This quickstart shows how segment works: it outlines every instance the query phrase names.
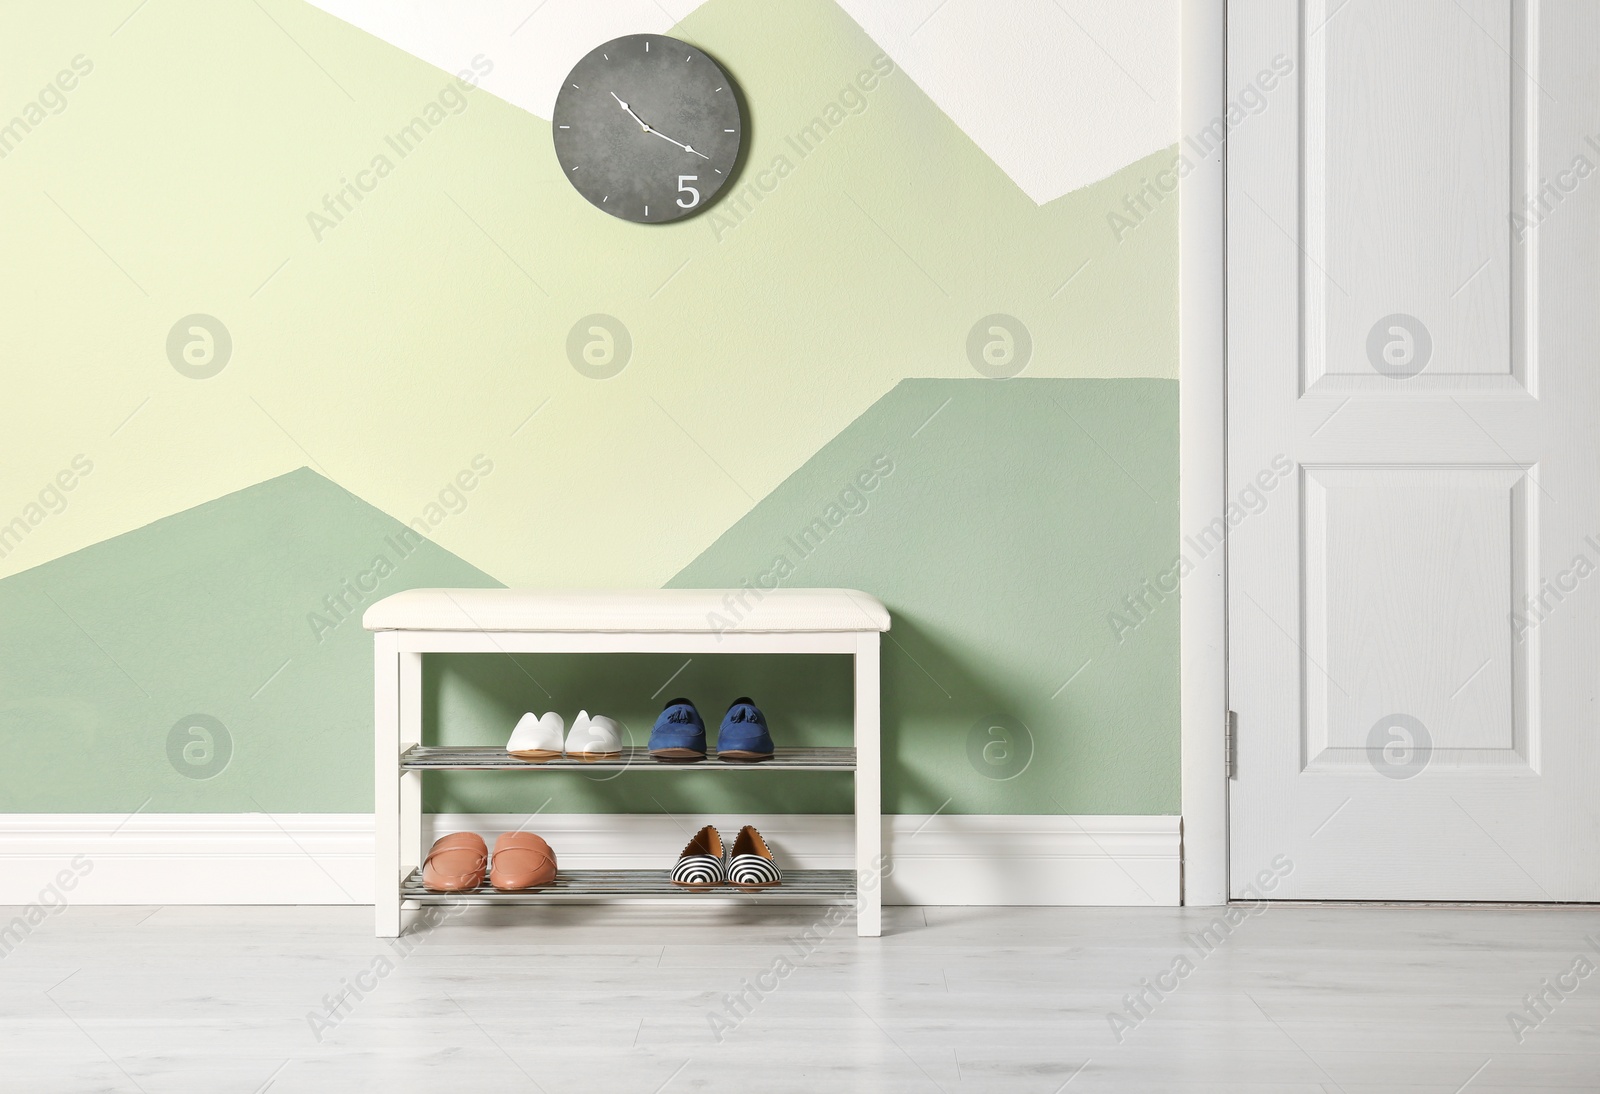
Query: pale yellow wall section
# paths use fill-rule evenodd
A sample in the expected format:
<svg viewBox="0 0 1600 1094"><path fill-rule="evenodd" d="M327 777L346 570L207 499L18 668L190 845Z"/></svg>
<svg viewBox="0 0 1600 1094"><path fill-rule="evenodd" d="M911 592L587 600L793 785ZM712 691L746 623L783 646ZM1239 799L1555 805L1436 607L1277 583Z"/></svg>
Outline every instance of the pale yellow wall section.
<svg viewBox="0 0 1600 1094"><path fill-rule="evenodd" d="M8 211L6 399L1 410L0 525L22 516L29 529L0 561L1 577L305 464L404 521L420 515L482 453L493 467L428 534L466 560L510 584L659 585L903 377L977 377L966 352L969 329L991 312L1016 316L1033 337L1029 376L1174 377L1176 201L1154 180L1166 152L1040 208L1027 197L900 71L857 83L881 51L831 0L711 0L677 29L731 67L752 104L754 139L741 190L701 217L670 227L635 227L592 210L560 176L545 123L300 2L224 5L166 0L127 13L128 4L42 5L0 16L0 111L35 117L0 157L0 200ZM566 335L581 315L613 314L632 334L633 358L615 379L589 380L567 361ZM232 335L232 360L211 379L186 379L167 360L168 330L189 313L215 314ZM65 499L27 508L78 453L94 463ZM346 181L371 187L351 214L313 221ZM388 140L432 104L436 124L403 156ZM79 56L93 68L58 95L44 89ZM794 143L820 117L826 133Z"/></svg>

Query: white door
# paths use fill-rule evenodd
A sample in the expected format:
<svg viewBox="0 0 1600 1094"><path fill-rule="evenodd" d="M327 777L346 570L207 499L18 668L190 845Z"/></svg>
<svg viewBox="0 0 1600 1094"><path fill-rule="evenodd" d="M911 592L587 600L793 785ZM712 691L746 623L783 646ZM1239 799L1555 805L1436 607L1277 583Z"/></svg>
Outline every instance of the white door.
<svg viewBox="0 0 1600 1094"><path fill-rule="evenodd" d="M1233 895L1294 899L1600 901L1600 308L1600 4L1587 0L1232 0L1229 5L1228 271L1229 705L1237 714L1236 778L1231 784L1230 878Z"/></svg>

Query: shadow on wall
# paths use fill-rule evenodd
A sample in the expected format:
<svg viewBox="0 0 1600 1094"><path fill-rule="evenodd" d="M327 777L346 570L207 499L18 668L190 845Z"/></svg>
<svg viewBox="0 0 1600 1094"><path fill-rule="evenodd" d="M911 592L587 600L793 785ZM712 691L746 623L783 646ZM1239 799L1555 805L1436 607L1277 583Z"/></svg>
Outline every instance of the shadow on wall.
<svg viewBox="0 0 1600 1094"><path fill-rule="evenodd" d="M569 727L580 708L620 720L626 744L644 746L657 713L668 700L682 696L693 700L707 724L708 740L714 748L720 718L733 698L748 694L764 707L779 745L848 745L851 739L852 683L850 658L837 655L784 656L653 654L446 656L429 657L424 676L425 721L443 744L501 743L524 711L556 710ZM684 773L672 777L612 772L510 780L496 773L438 773L425 783L425 808L434 812L584 812L687 813L759 811L852 812L850 779L763 773L744 776Z"/></svg>
<svg viewBox="0 0 1600 1094"><path fill-rule="evenodd" d="M884 644L885 810L900 813L1175 813L1178 806L1178 674L1176 597L1157 607L1135 629L1118 632L1111 619L1124 593L1170 568L1177 535L1176 381L1079 379L904 380L795 472L669 584L682 587L760 586L781 572L784 585L860 588L882 598L895 618Z"/></svg>
<svg viewBox="0 0 1600 1094"><path fill-rule="evenodd" d="M461 745L497 743L525 711L557 710L569 727L580 708L619 719L627 745L645 746L655 717L668 700L682 696L693 700L706 722L708 741L713 748L722 715L733 698L748 694L764 707L779 746L836 746L852 744L853 679L851 658L837 655L503 655L439 655L428 658L424 678L424 717L434 741ZM849 777L762 773L747 779L688 772L664 780L647 773L598 772L554 779L509 780L496 773L438 773L425 782L425 809L430 812L620 812L682 814L761 812L853 813L853 783ZM884 703L901 718L885 720L883 744L885 772L894 772L901 798L914 804L906 812L933 812L952 803L942 790L951 772L936 783L920 776L915 759L917 732L905 728L938 717L926 688L898 671L884 672ZM957 669L945 672L946 685L986 710L1005 711L1001 698L983 692L980 682ZM896 641L922 661L949 665L908 619L895 619ZM1005 774L1021 768L1009 757L996 757L991 746L990 769L1003 762ZM1016 725L1015 713L994 718L1000 725Z"/></svg>
<svg viewBox="0 0 1600 1094"><path fill-rule="evenodd" d="M670 582L672 587L853 587L883 598L895 620L883 643L885 811L902 813L1175 813L1178 804L1177 605L1171 598L1130 630L1113 624L1122 594L1170 568L1176 535L1176 384L1169 380L905 380L802 466ZM663 701L680 694L694 698L713 729L730 698L749 693L766 708L782 743L848 744L852 700L848 660L825 657L649 657L441 660L428 677L431 711L455 743L498 743L523 709L556 709L569 719L585 703L612 703L640 744ZM429 806L442 811L616 810L633 812L850 811L850 781L762 774L758 781L628 775L576 785L510 789L488 776L451 775L438 781Z"/></svg>

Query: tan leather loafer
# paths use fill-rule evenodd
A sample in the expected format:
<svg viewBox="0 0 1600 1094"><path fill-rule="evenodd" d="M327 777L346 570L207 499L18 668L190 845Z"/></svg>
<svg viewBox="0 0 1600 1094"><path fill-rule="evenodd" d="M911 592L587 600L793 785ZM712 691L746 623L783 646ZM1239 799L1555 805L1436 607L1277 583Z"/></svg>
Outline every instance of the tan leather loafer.
<svg viewBox="0 0 1600 1094"><path fill-rule="evenodd" d="M482 838L474 833L460 832L442 837L434 843L423 864L422 878L425 889L438 892L456 892L469 891L480 887L483 883L488 863L487 848Z"/></svg>
<svg viewBox="0 0 1600 1094"><path fill-rule="evenodd" d="M497 890L511 892L548 885L555 879L557 868L555 855L545 840L531 832L518 831L503 833L496 839L490 873L490 883Z"/></svg>

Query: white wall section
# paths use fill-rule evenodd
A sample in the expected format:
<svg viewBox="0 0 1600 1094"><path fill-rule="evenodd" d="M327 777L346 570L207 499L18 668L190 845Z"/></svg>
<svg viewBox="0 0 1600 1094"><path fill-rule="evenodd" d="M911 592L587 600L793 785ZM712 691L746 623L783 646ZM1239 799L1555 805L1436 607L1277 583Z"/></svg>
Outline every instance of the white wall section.
<svg viewBox="0 0 1600 1094"><path fill-rule="evenodd" d="M1179 0L1108 3L1103 0L841 0L840 5L959 127L1039 205L1087 185L1178 140ZM624 34L672 31L676 19L685 18L705 0L616 0L602 5L583 0L491 0L466 6L440 0L312 0L314 5L448 72L462 70L481 52L495 65L480 87L547 120L562 79L576 61L595 45ZM718 57L737 77L739 58Z"/></svg>

